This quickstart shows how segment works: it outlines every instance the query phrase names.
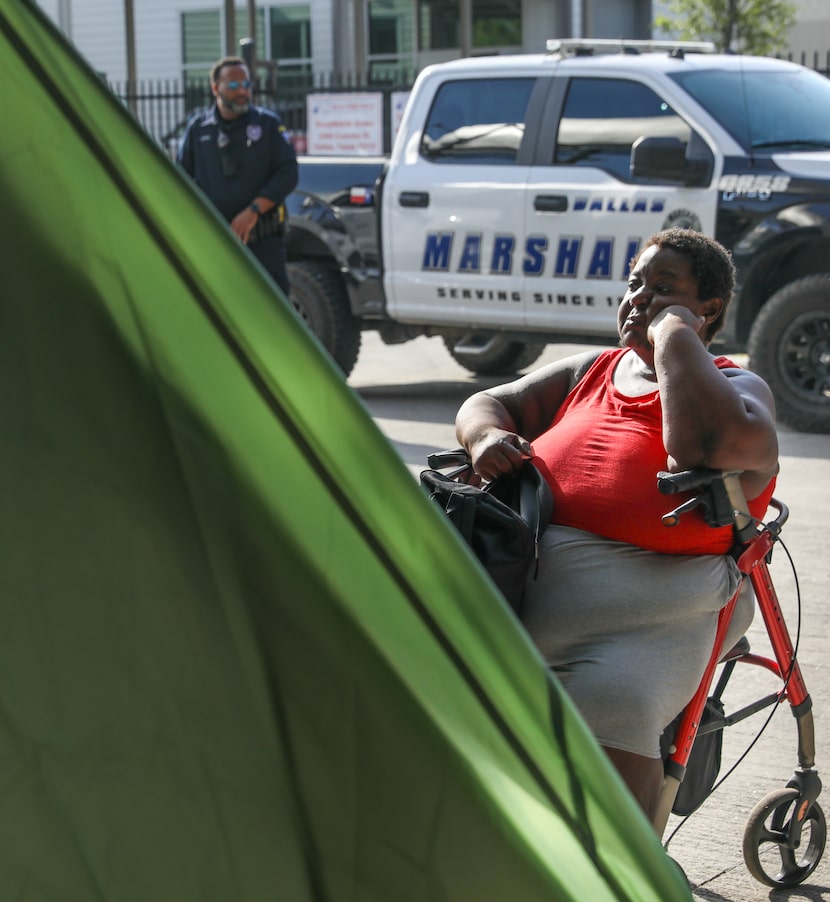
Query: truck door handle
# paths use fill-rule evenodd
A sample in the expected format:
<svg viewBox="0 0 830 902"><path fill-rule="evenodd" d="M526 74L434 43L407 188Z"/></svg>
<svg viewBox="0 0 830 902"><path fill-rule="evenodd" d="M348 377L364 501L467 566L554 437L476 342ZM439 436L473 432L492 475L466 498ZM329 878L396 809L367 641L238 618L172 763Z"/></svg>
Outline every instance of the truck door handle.
<svg viewBox="0 0 830 902"><path fill-rule="evenodd" d="M566 212L568 208L568 197L560 195L537 195L534 200L534 209L539 212Z"/></svg>
<svg viewBox="0 0 830 902"><path fill-rule="evenodd" d="M399 196L399 202L402 207L411 207L424 208L429 206L429 194L426 192L410 192L404 191Z"/></svg>

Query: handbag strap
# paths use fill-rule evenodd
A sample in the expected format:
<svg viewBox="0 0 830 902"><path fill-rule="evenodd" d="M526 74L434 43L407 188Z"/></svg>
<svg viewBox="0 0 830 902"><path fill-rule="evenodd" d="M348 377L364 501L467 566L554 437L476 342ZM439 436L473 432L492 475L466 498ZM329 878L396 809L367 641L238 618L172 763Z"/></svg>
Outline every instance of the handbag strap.
<svg viewBox="0 0 830 902"><path fill-rule="evenodd" d="M467 451L463 448L431 453L427 457L427 463L430 468L437 470L444 470L450 467L456 468L445 474L448 478L460 483L475 485L481 485L481 479L473 469L471 460Z"/></svg>
<svg viewBox="0 0 830 902"><path fill-rule="evenodd" d="M552 496L549 485L540 472L530 461L526 461L521 472L518 476L519 506L519 513L534 533L535 542L538 546L542 533L550 521L553 504Z"/></svg>
<svg viewBox="0 0 830 902"><path fill-rule="evenodd" d="M471 462L468 452L463 448L449 450L432 453L427 456L427 463L430 468L437 469L444 469L451 466L471 466Z"/></svg>
<svg viewBox="0 0 830 902"><path fill-rule="evenodd" d="M513 481L516 488L514 499L514 509L533 532L536 560L541 536L550 521L553 505L553 499L550 487L538 469L528 459L516 475L503 477ZM427 465L436 470L457 467L446 476L460 483L478 484L479 479L473 470L469 455L463 447L428 454ZM458 494L451 503L453 511L447 506L447 513L458 519L457 525L467 540L472 533L472 520L474 513L471 505L465 513L462 509L465 499ZM462 518L467 523L466 532L460 527ZM490 483L486 490L496 483Z"/></svg>
<svg viewBox="0 0 830 902"><path fill-rule="evenodd" d="M456 491L450 494L445 510L451 521L468 544L472 545L474 522L475 524L476 506L474 500L471 496Z"/></svg>

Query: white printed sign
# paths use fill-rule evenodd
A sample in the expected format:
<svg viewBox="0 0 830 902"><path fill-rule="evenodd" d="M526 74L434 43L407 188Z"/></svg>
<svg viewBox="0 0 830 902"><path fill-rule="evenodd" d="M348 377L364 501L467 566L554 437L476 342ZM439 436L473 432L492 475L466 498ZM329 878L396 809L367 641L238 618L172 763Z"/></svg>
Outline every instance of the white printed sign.
<svg viewBox="0 0 830 902"><path fill-rule="evenodd" d="M356 155L363 156L383 154L383 128L382 105L383 95L379 93L349 93L345 94L310 94L307 98L307 150L308 154L331 155Z"/></svg>
<svg viewBox="0 0 830 902"><path fill-rule="evenodd" d="M393 142L398 132L401 122L406 103L410 95L410 91L402 92L398 91L391 94L391 118L392 138Z"/></svg>

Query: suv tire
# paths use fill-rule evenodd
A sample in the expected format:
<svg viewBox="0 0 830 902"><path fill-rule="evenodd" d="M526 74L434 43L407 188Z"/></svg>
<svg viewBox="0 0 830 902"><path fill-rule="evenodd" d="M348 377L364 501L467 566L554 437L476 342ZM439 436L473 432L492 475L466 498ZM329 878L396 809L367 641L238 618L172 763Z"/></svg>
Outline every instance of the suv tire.
<svg viewBox="0 0 830 902"><path fill-rule="evenodd" d="M797 431L830 433L830 273L807 276L786 286L773 295L760 311L751 329L747 348L751 368L766 380L775 398L778 420Z"/></svg>
<svg viewBox="0 0 830 902"><path fill-rule="evenodd" d="M288 274L290 282L290 303L316 336L347 378L357 361L361 343L361 329L359 320L352 315L344 287L338 275L328 266L307 261L288 263Z"/></svg>
<svg viewBox="0 0 830 902"><path fill-rule="evenodd" d="M512 341L500 334L472 331L460 337L443 336L443 341L449 353L461 366L478 375L511 375L535 362L545 349L546 343L526 343L518 341Z"/></svg>

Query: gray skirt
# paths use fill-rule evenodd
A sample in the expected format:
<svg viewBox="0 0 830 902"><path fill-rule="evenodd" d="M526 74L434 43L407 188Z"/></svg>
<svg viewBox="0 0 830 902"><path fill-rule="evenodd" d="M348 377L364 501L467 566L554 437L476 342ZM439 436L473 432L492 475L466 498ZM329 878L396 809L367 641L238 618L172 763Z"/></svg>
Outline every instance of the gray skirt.
<svg viewBox="0 0 830 902"><path fill-rule="evenodd" d="M574 702L601 745L654 758L660 756L659 739L664 727L684 708L696 690L713 645L718 613L736 591L741 576L732 558L720 555L691 556L658 554L569 527L550 525L542 537L538 577L529 577L521 620L534 642ZM744 634L754 614L754 598L748 583L735 609L725 647L729 648Z"/></svg>

